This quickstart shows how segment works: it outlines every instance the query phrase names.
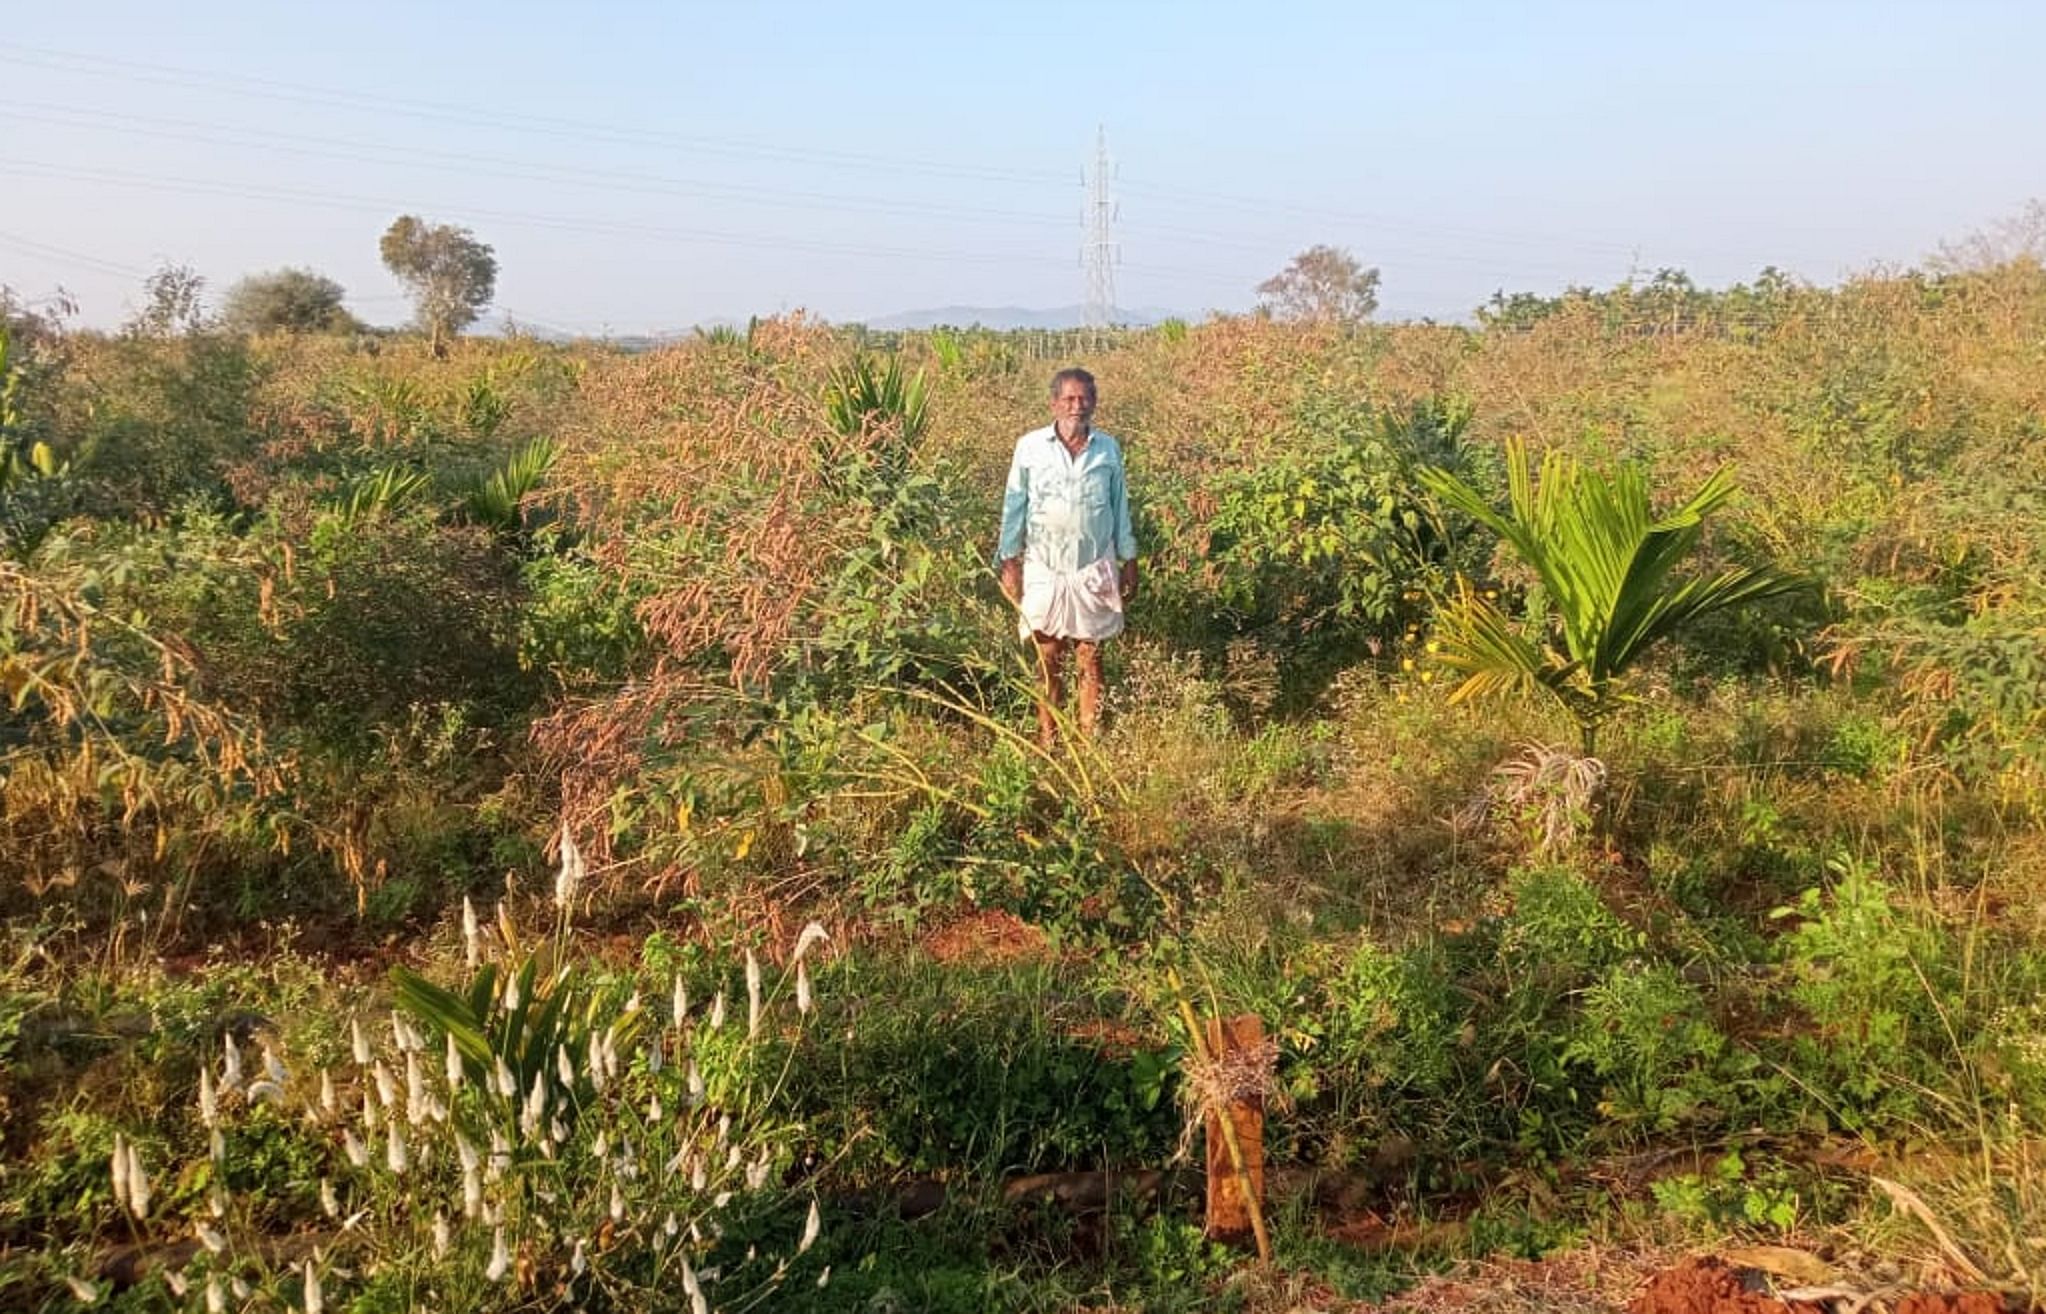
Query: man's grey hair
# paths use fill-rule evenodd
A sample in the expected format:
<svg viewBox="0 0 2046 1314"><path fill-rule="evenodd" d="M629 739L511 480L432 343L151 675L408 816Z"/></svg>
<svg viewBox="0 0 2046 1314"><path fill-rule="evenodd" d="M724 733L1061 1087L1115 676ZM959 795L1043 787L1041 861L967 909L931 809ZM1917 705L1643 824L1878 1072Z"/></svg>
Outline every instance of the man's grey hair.
<svg viewBox="0 0 2046 1314"><path fill-rule="evenodd" d="M1057 399L1064 385L1068 382L1078 382L1085 387L1089 396L1098 399L1098 389L1094 376L1084 368L1070 367L1059 371L1052 376L1050 387L1050 396L1053 400Z"/></svg>

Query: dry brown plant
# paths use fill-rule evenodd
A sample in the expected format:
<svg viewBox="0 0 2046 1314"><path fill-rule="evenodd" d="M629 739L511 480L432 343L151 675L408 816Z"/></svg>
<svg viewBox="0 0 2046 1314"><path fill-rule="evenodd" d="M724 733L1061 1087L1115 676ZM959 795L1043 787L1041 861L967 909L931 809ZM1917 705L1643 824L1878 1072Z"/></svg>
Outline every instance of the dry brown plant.
<svg viewBox="0 0 2046 1314"><path fill-rule="evenodd" d="M578 834L589 834L592 860L620 871L609 838L609 803L621 783L636 779L651 759L681 753L696 729L684 729L685 710L739 706L788 660L799 660L803 618L845 551L870 528L830 494L828 462L846 457L845 439L830 430L818 401L819 384L838 339L801 315L757 325L746 357L720 361L687 347L595 362L582 383L582 408L566 428L556 480L578 507L593 554L617 587L638 598L636 616L649 642L642 666L622 689L565 705L534 728L544 770L560 779L564 815Z"/></svg>
<svg viewBox="0 0 2046 1314"><path fill-rule="evenodd" d="M87 869L115 878L127 898L142 894L155 882L174 830L185 848L205 845L232 799L270 795L284 789L294 763L269 751L258 724L202 695L196 655L175 636L154 633L135 619L102 611L71 581L50 578L15 562L0 561L0 626L11 642L0 662L0 688L18 730L0 756L0 861L31 895L76 881Z"/></svg>

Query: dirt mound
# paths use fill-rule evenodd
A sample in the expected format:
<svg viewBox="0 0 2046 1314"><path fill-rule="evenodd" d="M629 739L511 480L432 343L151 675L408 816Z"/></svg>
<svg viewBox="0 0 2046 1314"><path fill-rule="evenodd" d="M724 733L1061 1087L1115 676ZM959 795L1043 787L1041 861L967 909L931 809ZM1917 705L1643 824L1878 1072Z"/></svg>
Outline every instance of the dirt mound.
<svg viewBox="0 0 2046 1314"><path fill-rule="evenodd" d="M1629 1314L1825 1314L1825 1306L1798 1302L1784 1302L1745 1280L1742 1272L1713 1257L1688 1260L1651 1278L1628 1305Z"/></svg>

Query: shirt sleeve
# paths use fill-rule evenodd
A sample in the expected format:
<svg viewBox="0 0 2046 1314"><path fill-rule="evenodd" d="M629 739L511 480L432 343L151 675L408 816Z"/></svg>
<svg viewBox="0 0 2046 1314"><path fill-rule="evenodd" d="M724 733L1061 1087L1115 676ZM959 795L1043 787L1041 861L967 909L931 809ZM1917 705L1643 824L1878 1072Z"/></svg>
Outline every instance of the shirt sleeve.
<svg viewBox="0 0 2046 1314"><path fill-rule="evenodd" d="M1004 494L1000 532L996 558L998 564L1021 555L1024 549L1029 497L1028 470L1019 447L1010 467Z"/></svg>
<svg viewBox="0 0 2046 1314"><path fill-rule="evenodd" d="M1114 489L1114 502L1116 553L1120 561L1134 560L1138 554L1127 488L1126 465L1118 461Z"/></svg>

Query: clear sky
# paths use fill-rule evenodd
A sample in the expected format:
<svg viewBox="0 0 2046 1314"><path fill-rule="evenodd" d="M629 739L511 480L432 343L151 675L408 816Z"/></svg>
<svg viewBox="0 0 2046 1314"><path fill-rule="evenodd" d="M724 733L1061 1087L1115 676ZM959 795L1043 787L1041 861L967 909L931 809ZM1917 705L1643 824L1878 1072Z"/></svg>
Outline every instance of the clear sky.
<svg viewBox="0 0 2046 1314"><path fill-rule="evenodd" d="M501 258L498 313L578 332L644 332L801 307L839 321L952 304L1051 307L1081 301L1082 176L1103 128L1115 168L1118 303L1190 314L1250 306L1255 284L1314 242L1343 246L1383 271L1382 315L1461 318L1498 288L1547 292L1672 265L1721 285L1773 264L1822 283L1878 262L1905 263L2046 193L2046 4L2033 0L1525 3L813 3L249 3L78 0L0 10L0 282L31 298L68 288L88 325L114 325L135 305L140 276L166 260L194 266L216 294L245 273L307 265L340 280L365 319L396 323L407 306L375 255L378 233L402 211L470 226Z"/></svg>

